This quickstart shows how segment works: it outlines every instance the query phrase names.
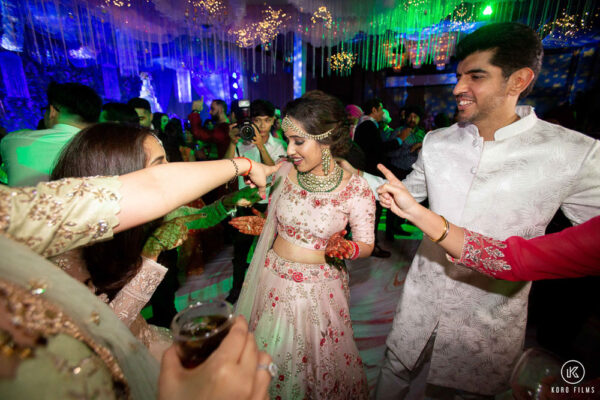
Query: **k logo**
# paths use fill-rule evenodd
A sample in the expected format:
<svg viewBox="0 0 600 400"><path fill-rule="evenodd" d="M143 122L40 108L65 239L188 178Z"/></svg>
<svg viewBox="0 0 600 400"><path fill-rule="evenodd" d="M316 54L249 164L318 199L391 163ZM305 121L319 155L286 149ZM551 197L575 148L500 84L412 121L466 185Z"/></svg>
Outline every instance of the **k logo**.
<svg viewBox="0 0 600 400"><path fill-rule="evenodd" d="M585 373L585 369L583 365L579 361L573 360L569 360L562 365L561 370L561 376L564 381L569 384L573 385L577 384L583 380Z"/></svg>

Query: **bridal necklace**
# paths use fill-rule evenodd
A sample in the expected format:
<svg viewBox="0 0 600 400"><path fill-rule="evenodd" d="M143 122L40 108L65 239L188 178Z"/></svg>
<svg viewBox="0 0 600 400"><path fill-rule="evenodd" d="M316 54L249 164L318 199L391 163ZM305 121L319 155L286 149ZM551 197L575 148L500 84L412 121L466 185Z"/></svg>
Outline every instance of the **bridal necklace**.
<svg viewBox="0 0 600 400"><path fill-rule="evenodd" d="M299 186L310 192L330 192L336 189L341 183L343 176L343 169L335 162L334 169L327 176L319 176L309 172L302 172L298 171L297 178Z"/></svg>

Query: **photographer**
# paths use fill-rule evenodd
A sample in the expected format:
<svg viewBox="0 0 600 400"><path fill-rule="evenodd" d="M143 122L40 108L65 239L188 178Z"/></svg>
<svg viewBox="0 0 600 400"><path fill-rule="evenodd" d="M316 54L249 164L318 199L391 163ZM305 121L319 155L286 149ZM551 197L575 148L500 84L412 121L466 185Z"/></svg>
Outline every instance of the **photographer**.
<svg viewBox="0 0 600 400"><path fill-rule="evenodd" d="M273 104L264 100L256 100L251 103L249 113L242 100L239 104L239 110L235 110L237 125L230 130L231 142L225 154L225 158L243 157L269 165L274 165L282 157L286 157L286 152L283 142L270 134L275 118L275 108ZM235 303L240 293L244 279L245 272L249 265L247 261L249 250L255 237L235 231L233 239L234 252L233 265L233 282L232 289L227 299L230 303ZM253 205L258 211L265 212L268 204L268 192L267 199ZM252 215L250 209L238 207L237 216ZM246 186L243 179L239 179L239 190ZM253 132L249 130L248 126L253 127Z"/></svg>
<svg viewBox="0 0 600 400"><path fill-rule="evenodd" d="M190 130L195 139L206 143L213 144L216 148L217 159L230 158L225 155L229 144L229 120L227 117L227 104L222 100L216 99L211 102L209 113L212 119L205 121L205 126L202 125L202 120L200 115L204 106L204 96L200 100L193 101L192 108L192 112L187 116L190 123ZM207 122L212 122L212 128L208 128Z"/></svg>

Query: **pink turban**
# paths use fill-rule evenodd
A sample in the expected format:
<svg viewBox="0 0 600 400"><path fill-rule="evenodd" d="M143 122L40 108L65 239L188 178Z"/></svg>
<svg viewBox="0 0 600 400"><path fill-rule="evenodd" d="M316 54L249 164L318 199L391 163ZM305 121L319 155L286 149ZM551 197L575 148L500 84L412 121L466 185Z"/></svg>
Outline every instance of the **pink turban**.
<svg viewBox="0 0 600 400"><path fill-rule="evenodd" d="M363 111L362 110L359 106L351 104L350 104L345 107L345 109L346 113L351 117L355 118L359 118L363 115Z"/></svg>

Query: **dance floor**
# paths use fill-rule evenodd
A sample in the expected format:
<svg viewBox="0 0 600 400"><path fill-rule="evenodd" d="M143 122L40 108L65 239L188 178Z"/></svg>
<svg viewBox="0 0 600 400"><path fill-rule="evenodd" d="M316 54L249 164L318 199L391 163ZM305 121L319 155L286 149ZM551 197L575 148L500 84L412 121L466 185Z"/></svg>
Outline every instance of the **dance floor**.
<svg viewBox="0 0 600 400"><path fill-rule="evenodd" d="M407 226L412 232L411 236L397 236L393 241L384 239L384 232L379 231L380 245L392 253L391 258L383 259L371 257L347 263L350 277L350 309L356 341L364 363L369 385L373 389L384 354L386 337L389 333L402 286L410 263L422 238L422 233L412 226ZM188 302L198 299L226 298L231 286L232 267L231 260L233 256L232 246L227 246L206 265L203 275L190 275L183 286L177 291L176 308L181 310Z"/></svg>
<svg viewBox="0 0 600 400"><path fill-rule="evenodd" d="M380 224L379 238L381 247L392 252L391 258L383 259L371 257L347 263L350 274L350 310L357 345L363 360L370 388L372 394L379 369L384 357L385 341L390 330L396 307L409 266L422 238L422 232L412 226L402 225L407 230L413 233L409 236L396 236L394 240L386 240ZM178 310L182 309L191 301L205 299L225 298L231 287L233 249L229 244L206 264L203 274L189 275L177 293L175 304ZM581 360L586 366L590 366L589 377L597 376L600 372L597 368L597 358L600 353L600 320L595 317L588 320L577 340L576 359ZM540 347L535 338L535 327L529 323L526 334L525 347Z"/></svg>

